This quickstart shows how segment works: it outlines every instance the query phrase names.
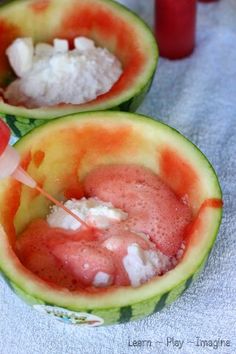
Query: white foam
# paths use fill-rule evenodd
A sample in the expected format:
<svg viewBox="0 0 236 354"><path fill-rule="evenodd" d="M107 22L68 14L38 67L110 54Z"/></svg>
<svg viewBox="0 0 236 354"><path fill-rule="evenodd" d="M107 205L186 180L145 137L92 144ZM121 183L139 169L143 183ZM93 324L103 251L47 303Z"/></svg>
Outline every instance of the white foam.
<svg viewBox="0 0 236 354"><path fill-rule="evenodd" d="M17 39L7 48L6 53L8 57L11 66L15 72L18 77L23 77L25 74L31 70L33 63L33 50L34 52L32 38L21 38Z"/></svg>
<svg viewBox="0 0 236 354"><path fill-rule="evenodd" d="M16 105L24 105L30 108L55 105L60 103L73 104L80 104L88 102L109 91L114 84L119 78L122 72L121 64L117 58L105 48L96 47L92 40L82 37L75 38L75 49L69 50L67 41L62 39L54 39L54 47L42 42L36 46L33 55L33 50L32 39L18 38L7 50L10 63L20 79L13 81L7 88L4 94L5 99L11 104Z"/></svg>
<svg viewBox="0 0 236 354"><path fill-rule="evenodd" d="M157 250L143 250L139 245L135 244L131 244L127 249L128 253L123 259L123 264L125 269L127 273L132 287L137 287L144 283L156 275L159 275L164 273L170 269L172 265L170 258L166 256Z"/></svg>
<svg viewBox="0 0 236 354"><path fill-rule="evenodd" d="M107 273L99 271L95 276L93 282L93 286L98 287L105 287L109 286L112 282L112 276Z"/></svg>
<svg viewBox="0 0 236 354"><path fill-rule="evenodd" d="M112 223L117 222L124 220L128 217L128 214L119 209L113 207L112 203L107 203L102 201L97 198L83 198L79 200L74 199L66 201L64 205L88 224L92 226L104 229L112 225ZM61 208L57 206L53 206L50 213L47 218L48 224L52 227L57 227L62 228L68 230L76 230L81 227L81 223L75 219Z"/></svg>

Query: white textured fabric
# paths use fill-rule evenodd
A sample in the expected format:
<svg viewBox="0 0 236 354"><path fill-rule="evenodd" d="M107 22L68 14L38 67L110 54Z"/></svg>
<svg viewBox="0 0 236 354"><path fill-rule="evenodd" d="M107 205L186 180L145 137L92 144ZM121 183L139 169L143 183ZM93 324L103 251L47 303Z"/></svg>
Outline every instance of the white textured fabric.
<svg viewBox="0 0 236 354"><path fill-rule="evenodd" d="M225 206L223 223L214 248L205 271L183 296L168 308L159 313L140 321L123 325L95 328L79 328L64 324L40 314L26 305L11 292L1 279L0 284L0 354L73 354L82 353L86 354L97 353L108 354L151 353L166 354L173 353L194 354L215 353L231 354L236 353L236 284L235 277L236 243L236 188L235 184L236 162L236 0L221 0L217 3L207 5L202 3L199 7L197 48L190 58L174 62L161 59L158 71L151 90L140 110L141 113L160 118L183 133L202 149L214 166L219 176L223 190ZM121 1L131 6L150 23L153 13L152 0ZM222 339L231 341L231 346L217 349L196 347L186 341L195 342L197 337L209 340ZM185 342L181 350L156 341L166 342L168 336ZM152 347L129 347L129 340L152 340Z"/></svg>

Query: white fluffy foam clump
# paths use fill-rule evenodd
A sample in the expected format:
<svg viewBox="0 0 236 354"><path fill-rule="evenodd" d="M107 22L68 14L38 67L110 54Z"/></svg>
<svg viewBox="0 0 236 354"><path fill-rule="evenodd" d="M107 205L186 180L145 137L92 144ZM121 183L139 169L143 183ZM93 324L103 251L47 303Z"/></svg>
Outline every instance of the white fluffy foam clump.
<svg viewBox="0 0 236 354"><path fill-rule="evenodd" d="M113 207L112 203L102 201L97 198L83 198L79 200L74 199L66 201L64 204L66 207L88 224L95 227L99 228L104 229L108 227L114 222L118 222L124 220L128 217L128 214L119 209ZM61 208L57 206L53 206L50 213L47 218L48 224L52 227L57 227L62 228L68 230L75 230L79 229L81 225L79 221L78 221L65 211Z"/></svg>
<svg viewBox="0 0 236 354"><path fill-rule="evenodd" d="M137 287L144 283L156 275L162 274L169 270L172 266L171 258L156 250L144 250L138 245L134 243L129 246L127 250L128 251L127 255L123 259L123 264L126 271L128 275L130 280L131 286Z"/></svg>
<svg viewBox="0 0 236 354"><path fill-rule="evenodd" d="M93 280L93 286L98 287L105 287L109 286L112 282L112 276L104 272L99 271L95 276Z"/></svg>
<svg viewBox="0 0 236 354"><path fill-rule="evenodd" d="M11 104L16 105L24 105L30 108L55 105L60 103L73 104L80 104L88 102L109 91L114 84L119 78L122 73L121 64L117 58L105 48L96 47L93 41L85 37L79 37L74 40L75 49L69 51L69 46L67 40L55 39L53 46L45 43L38 43L34 49L31 38L17 38L6 51L9 61L18 78L8 86L4 94L5 99Z"/></svg>

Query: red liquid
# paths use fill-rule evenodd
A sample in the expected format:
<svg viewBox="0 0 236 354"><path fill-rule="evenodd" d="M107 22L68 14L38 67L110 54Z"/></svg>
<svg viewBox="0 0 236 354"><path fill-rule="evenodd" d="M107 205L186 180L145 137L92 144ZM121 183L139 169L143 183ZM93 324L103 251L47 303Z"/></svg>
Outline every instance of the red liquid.
<svg viewBox="0 0 236 354"><path fill-rule="evenodd" d="M158 249L169 257L175 257L182 244L186 227L192 220L191 210L188 205L184 204L165 183L161 181L159 177L150 170L136 165L105 165L95 169L88 174L84 181L84 189L87 197L96 196L104 201L110 201L116 207L124 210L129 215L126 220L113 224L105 230L92 229L87 227L77 231L69 231L58 228L51 228L44 219L34 220L18 238L16 244L16 250L19 258L24 266L43 279L50 283L65 287L71 290L92 287L94 278L99 271L108 274L110 278L108 285L125 286L131 284L123 264L123 259L127 254L130 244L138 244L142 250ZM150 241L138 235L140 232L150 236ZM162 274L168 270L158 271ZM45 193L37 186L38 191Z"/></svg>
<svg viewBox="0 0 236 354"><path fill-rule="evenodd" d="M158 176L148 169L139 166L131 165L111 165L109 166L102 166L95 169L88 174L84 182L84 189L86 194L90 196L97 197L103 201L110 202L116 207L121 209L128 213L129 217L126 221L127 227L132 231L149 235L151 239L157 246L160 251L168 256L175 256L182 243L185 226L191 221L191 211L188 205L184 204L175 194Z"/></svg>
<svg viewBox="0 0 236 354"><path fill-rule="evenodd" d="M196 0L156 0L155 5L155 33L161 56L171 59L179 59L187 56L191 54L194 48L195 44L196 16Z"/></svg>
<svg viewBox="0 0 236 354"><path fill-rule="evenodd" d="M87 243L93 242L95 245L98 236L97 232L91 229L87 230L69 231L58 228L50 228L46 221L39 219L38 220L34 220L18 238L16 245L16 251L20 260L24 265L24 266L44 280L50 283L65 287L71 290L74 290L82 286L78 278L61 262L54 255L55 248L61 247L68 242Z"/></svg>
<svg viewBox="0 0 236 354"><path fill-rule="evenodd" d="M122 259L127 253L127 247L133 243L139 244L144 249L150 249L151 247L148 241L128 231L124 230L124 226L116 227L103 231L101 230L86 230L70 231L57 228L51 228L45 220L39 219L33 221L19 237L16 244L16 251L19 258L24 266L44 280L50 283L65 287L72 291L90 287L97 272L104 272L110 275L112 283L118 286L123 285L131 285L128 276L123 266ZM111 251L105 247L108 241L115 248L115 252ZM87 263L87 268L84 267Z"/></svg>

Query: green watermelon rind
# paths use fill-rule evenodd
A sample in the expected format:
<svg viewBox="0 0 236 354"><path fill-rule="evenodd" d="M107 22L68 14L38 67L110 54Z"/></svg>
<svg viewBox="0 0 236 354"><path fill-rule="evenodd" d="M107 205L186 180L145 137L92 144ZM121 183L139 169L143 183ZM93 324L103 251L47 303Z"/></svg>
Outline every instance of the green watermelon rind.
<svg viewBox="0 0 236 354"><path fill-rule="evenodd" d="M28 118L17 116L1 113L0 114L2 119L7 123L10 128L13 135L19 138L25 135L33 129L45 123L45 120L39 119Z"/></svg>
<svg viewBox="0 0 236 354"><path fill-rule="evenodd" d="M12 3L18 1L16 0L2 0L0 3L0 8L4 7Z"/></svg>
<svg viewBox="0 0 236 354"><path fill-rule="evenodd" d="M97 309L95 310L87 308L79 308L75 309L70 307L61 308L66 310L79 312L85 312L99 317L104 320L104 325L109 325L117 323L122 324L131 321L135 321L147 316L153 315L171 304L179 298L189 287L196 279L203 270L207 262L209 254L199 266L196 272L189 277L184 281L179 284L173 289L163 294L141 302L121 307L105 308ZM25 292L24 290L4 276L5 281L6 281L13 292L18 296L26 303L31 306L38 305L53 306L58 307L51 303L42 300Z"/></svg>
<svg viewBox="0 0 236 354"><path fill-rule="evenodd" d="M133 22L137 27L145 33L145 38L149 46L148 57L150 58L150 62L145 70L145 72L139 75L140 79L133 87L125 89L124 93L101 103L95 104L92 102L85 105L70 105L63 107L51 107L45 108L29 109L22 107L18 107L10 105L1 101L0 104L0 114L6 119L12 117L8 121L14 135L18 137L22 136L36 126L42 124L48 120L72 114L81 112L96 111L111 110L133 112L140 106L151 86L157 66L159 54L156 41L149 27L141 18L121 4L114 2L111 0L101 0L101 1L110 5L110 4L119 11L119 13L129 17L129 20ZM11 8L12 4L17 3L17 6L26 4L26 0L20 0L18 1L8 1L4 4L1 4L0 11ZM22 125L18 123L19 119L21 122L25 118L27 123ZM29 128L25 128L27 124Z"/></svg>
<svg viewBox="0 0 236 354"><path fill-rule="evenodd" d="M178 282L174 283L173 278L170 278L169 285L165 284L161 286L160 291L154 296L148 296L148 291L145 290L141 295L135 296L140 300L131 302L126 297L120 298L117 302L118 306L103 305L95 306L79 306L77 302L70 299L71 303L66 302L58 297L52 304L51 300L52 296L51 292L38 294L35 288L21 282L17 276L12 270L8 268L8 264L0 258L0 267L5 274L16 287L21 290L19 295L24 299L24 293L26 293L26 303L28 295L37 304L43 303L47 305L55 306L74 311L91 313L104 319L104 325L108 324L123 323L129 321L136 320L145 316L153 314L171 303L180 297L183 293L197 277L204 267L216 238L220 226L222 215L222 208L218 208L213 215L213 220L208 231L207 245L203 252L198 251L197 258L192 261L191 267L186 270L186 277L177 275ZM191 155L193 159L197 156L196 166L200 169L201 165L207 172L209 187L215 198L221 198L222 194L216 173L210 163L203 154L196 146L174 129L162 123L141 115L140 116L128 113L114 112L95 112L91 113L83 113L53 120L49 123L52 127L62 120L64 125L71 120L83 119L87 117L97 119L101 116L103 120L109 119L113 114L117 115L116 119L120 120L123 114L134 124L141 124L140 129L142 129L142 124L145 123L151 131L158 127L162 132L167 130L169 138L174 137L179 143L182 142L182 147L192 149ZM26 140L30 134L26 134L20 141L16 143L16 147ZM44 127L40 126L33 131L40 132ZM25 292L24 285L27 290Z"/></svg>

